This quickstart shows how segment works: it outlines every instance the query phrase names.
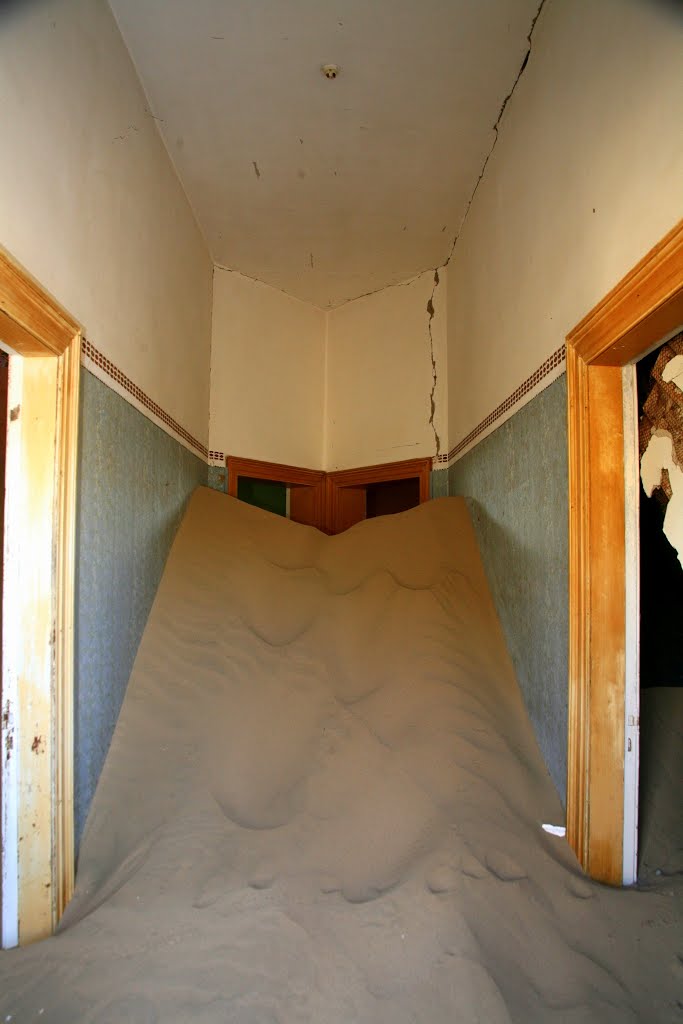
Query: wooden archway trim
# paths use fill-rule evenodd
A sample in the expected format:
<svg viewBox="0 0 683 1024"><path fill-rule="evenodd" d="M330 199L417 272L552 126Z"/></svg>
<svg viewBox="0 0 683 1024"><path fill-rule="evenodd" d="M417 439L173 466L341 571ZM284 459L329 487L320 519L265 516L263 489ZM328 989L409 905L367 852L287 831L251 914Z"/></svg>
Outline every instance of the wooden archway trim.
<svg viewBox="0 0 683 1024"><path fill-rule="evenodd" d="M12 728L14 759L8 792L4 792L11 769L3 765L3 827L11 791L13 827L19 841L3 848L3 878L12 877L12 909L3 897L2 939L4 945L23 944L50 935L71 897L74 884L74 639L75 543L81 326L26 271L0 250L0 336L21 359L10 361L10 390L16 373L20 399L9 422L4 595L5 608L12 607L16 629L3 653L3 730ZM37 521L49 543L38 545L33 529ZM12 436L12 471L8 463ZM30 515L22 515L28 500Z"/></svg>
<svg viewBox="0 0 683 1024"><path fill-rule="evenodd" d="M228 455L226 461L228 476L228 494L236 498L238 494L239 478L243 476L255 479L276 481L290 486L290 515L294 521L322 529L324 514L324 472L285 464L280 464Z"/></svg>
<svg viewBox="0 0 683 1024"><path fill-rule="evenodd" d="M21 356L45 356L49 354L60 356L69 348L80 331L80 325L34 281L4 253L0 250L0 336Z"/></svg>
<svg viewBox="0 0 683 1024"><path fill-rule="evenodd" d="M362 490L371 484L417 478L419 482L419 503L429 500L430 493L430 477L432 462L431 458L427 457L362 467L330 472L326 474L326 531L333 534L340 532L357 519L352 515L348 521L342 506L344 493ZM359 517L364 518L365 513L361 510ZM365 497L361 495L364 509Z"/></svg>
<svg viewBox="0 0 683 1024"><path fill-rule="evenodd" d="M683 221L678 223L567 336L569 499L569 664L567 831L569 840L585 870L595 879L620 885L623 875L625 662L626 655L624 422L622 369L683 323Z"/></svg>

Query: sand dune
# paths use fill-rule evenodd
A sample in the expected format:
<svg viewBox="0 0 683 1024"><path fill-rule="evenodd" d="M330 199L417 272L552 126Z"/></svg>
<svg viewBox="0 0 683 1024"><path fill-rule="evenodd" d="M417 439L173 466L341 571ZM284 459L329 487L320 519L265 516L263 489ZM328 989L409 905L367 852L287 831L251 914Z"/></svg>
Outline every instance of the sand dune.
<svg viewBox="0 0 683 1024"><path fill-rule="evenodd" d="M82 845L76 892L58 937L0 957L0 1021L106 1022L211 1021L241 1024L399 1024L681 1021L683 954L681 886L675 876L646 891L611 891L585 879L564 839L543 832L542 823L562 823L564 814L535 744L491 601L464 502L442 498L397 516L368 521L333 539L203 488L194 497L175 543L146 629Z"/></svg>

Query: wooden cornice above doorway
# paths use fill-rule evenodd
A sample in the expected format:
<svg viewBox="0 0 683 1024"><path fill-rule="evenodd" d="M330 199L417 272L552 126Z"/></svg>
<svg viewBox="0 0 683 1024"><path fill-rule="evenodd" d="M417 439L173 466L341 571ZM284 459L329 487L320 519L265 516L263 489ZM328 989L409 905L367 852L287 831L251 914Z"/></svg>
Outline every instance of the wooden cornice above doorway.
<svg viewBox="0 0 683 1024"><path fill-rule="evenodd" d="M642 355L683 323L683 221L676 225L567 336L569 499L569 663L567 836L584 869L595 879L619 885L623 879L625 731L626 611L624 424L622 368Z"/></svg>
<svg viewBox="0 0 683 1024"><path fill-rule="evenodd" d="M0 336L18 355L31 356L62 355L80 332L80 325L54 301L51 297L5 254L0 250Z"/></svg>
<svg viewBox="0 0 683 1024"><path fill-rule="evenodd" d="M429 500L431 461L429 457L363 467L328 473L281 464L228 456L226 460L228 475L228 494L237 498L240 476L285 483L290 489L290 517L293 521L313 526L329 534L339 533L365 518L365 489L371 484L416 478L419 482L419 503Z"/></svg>

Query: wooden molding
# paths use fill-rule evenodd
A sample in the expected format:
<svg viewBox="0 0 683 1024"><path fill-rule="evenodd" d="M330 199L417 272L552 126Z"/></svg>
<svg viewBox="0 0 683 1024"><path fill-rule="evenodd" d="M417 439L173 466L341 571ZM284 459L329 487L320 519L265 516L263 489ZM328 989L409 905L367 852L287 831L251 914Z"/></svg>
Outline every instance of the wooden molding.
<svg viewBox="0 0 683 1024"><path fill-rule="evenodd" d="M567 336L569 496L569 654L567 836L585 870L596 879L620 885L623 876L625 637L625 502L622 369L683 323L683 225L681 221Z"/></svg>
<svg viewBox="0 0 683 1024"><path fill-rule="evenodd" d="M58 749L55 766L55 850L54 883L55 891L54 924L58 922L73 894L75 877L74 819L74 641L77 491L76 486L77 475L81 336L77 334L60 359L58 365L57 430L56 444L57 458L57 508L55 570L56 627L55 644L55 725Z"/></svg>
<svg viewBox="0 0 683 1024"><path fill-rule="evenodd" d="M590 625L589 602L590 591L589 524L587 513L590 503L589 489L590 479L589 470L587 368L571 346L567 346L569 513L569 656L568 733L567 838L583 866L587 865L588 805L586 794L588 752L589 682Z"/></svg>
<svg viewBox="0 0 683 1024"><path fill-rule="evenodd" d="M333 534L340 532L357 522L365 518L365 488L370 484L406 479L417 477L419 481L419 503L429 500L430 486L431 458L427 457L326 473L325 522L326 532Z"/></svg>
<svg viewBox="0 0 683 1024"><path fill-rule="evenodd" d="M294 521L322 529L324 514L324 472L287 465L261 461L232 456L226 456L226 463L228 474L228 494L236 498L238 494L239 476L281 482L302 493L295 496L290 509L290 516Z"/></svg>
<svg viewBox="0 0 683 1024"><path fill-rule="evenodd" d="M239 476L246 476L251 478L277 481L292 485L314 486L321 483L325 476L324 472L297 467L285 464L279 464L227 455L226 462L228 473L228 493L232 496L237 497L237 484Z"/></svg>
<svg viewBox="0 0 683 1024"><path fill-rule="evenodd" d="M228 474L228 494L237 498L239 476L282 482L290 486L290 516L294 521L314 526L328 533L336 533L365 518L365 488L370 484L418 477L419 481L419 503L429 500L430 486L431 457L421 458L327 473L298 467L231 456L227 456L226 463Z"/></svg>
<svg viewBox="0 0 683 1024"><path fill-rule="evenodd" d="M80 325L72 318L22 269L0 250L0 336L21 356L61 355L80 332Z"/></svg>
<svg viewBox="0 0 683 1024"><path fill-rule="evenodd" d="M587 364L617 365L622 366L635 359L683 321L683 283L680 278L683 264L683 219L577 324L565 340Z"/></svg>

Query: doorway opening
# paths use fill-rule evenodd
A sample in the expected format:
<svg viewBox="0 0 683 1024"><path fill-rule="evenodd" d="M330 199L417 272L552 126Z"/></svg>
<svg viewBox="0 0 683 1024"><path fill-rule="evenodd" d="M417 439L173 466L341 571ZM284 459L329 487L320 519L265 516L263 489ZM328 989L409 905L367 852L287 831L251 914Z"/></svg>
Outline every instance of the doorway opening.
<svg viewBox="0 0 683 1024"><path fill-rule="evenodd" d="M683 774L683 649L680 632L683 621L683 447L683 334L679 334L643 357L636 365L637 385L640 483L639 514L640 623L640 653L639 664L640 700L639 846L638 877L644 880L660 874L676 874L683 871L683 820L680 814L679 784Z"/></svg>
<svg viewBox="0 0 683 1024"><path fill-rule="evenodd" d="M420 502L420 482L417 476L404 479L380 482L369 484L366 488L366 518L398 513L417 506Z"/></svg>
<svg viewBox="0 0 683 1024"><path fill-rule="evenodd" d="M633 598L636 557L631 558L630 504L637 510L637 500L625 501L630 475L626 470L625 424L630 403L624 401L625 381L635 375L634 363L661 340L679 329L683 321L683 221L678 223L577 325L567 337L569 508L569 631L567 837L584 869L595 879L616 885L633 883L636 868L638 719L628 703L629 681L637 671L637 603Z"/></svg>
<svg viewBox="0 0 683 1024"><path fill-rule="evenodd" d="M0 250L0 341L10 352L8 369L3 528L0 750L0 886L1 890L0 945L7 948L51 935L72 894L74 873L73 792L73 644L77 442L81 328L31 277Z"/></svg>

